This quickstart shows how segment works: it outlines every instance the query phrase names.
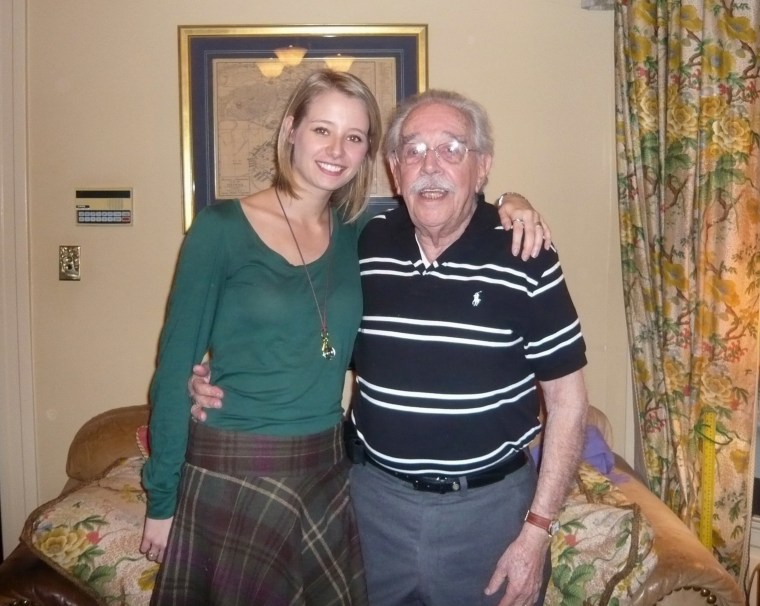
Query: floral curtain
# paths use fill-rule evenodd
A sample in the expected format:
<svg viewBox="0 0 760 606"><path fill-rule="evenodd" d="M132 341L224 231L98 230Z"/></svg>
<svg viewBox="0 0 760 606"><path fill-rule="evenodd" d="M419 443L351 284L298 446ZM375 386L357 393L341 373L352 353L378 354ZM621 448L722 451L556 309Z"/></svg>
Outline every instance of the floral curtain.
<svg viewBox="0 0 760 606"><path fill-rule="evenodd" d="M760 101L758 96L760 0L617 0L615 8L616 120L618 157L618 189L624 293L634 376L634 391L647 476L651 487L705 543L728 570L738 576L743 572L749 525L758 378L758 331L760 327L760 192Z"/></svg>

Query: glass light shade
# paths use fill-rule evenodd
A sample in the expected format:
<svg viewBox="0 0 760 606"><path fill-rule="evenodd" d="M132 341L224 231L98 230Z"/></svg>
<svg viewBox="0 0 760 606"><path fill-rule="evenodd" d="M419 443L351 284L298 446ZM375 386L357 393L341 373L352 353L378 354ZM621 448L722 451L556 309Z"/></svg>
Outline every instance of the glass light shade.
<svg viewBox="0 0 760 606"><path fill-rule="evenodd" d="M284 65L291 66L296 66L300 64L307 51L307 49L300 47L296 47L289 45L288 47L275 49L275 53L277 57Z"/></svg>
<svg viewBox="0 0 760 606"><path fill-rule="evenodd" d="M256 65L264 78L275 78L281 74L285 66L276 59L272 58L265 61L257 61Z"/></svg>
<svg viewBox="0 0 760 606"><path fill-rule="evenodd" d="M348 72L354 60L354 57L344 56L339 54L332 57L326 57L324 60L327 67L332 70L340 72Z"/></svg>
<svg viewBox="0 0 760 606"><path fill-rule="evenodd" d="M263 76L267 78L274 78L279 76L282 72L284 68L284 64L273 58L265 61L258 61L256 64Z"/></svg>

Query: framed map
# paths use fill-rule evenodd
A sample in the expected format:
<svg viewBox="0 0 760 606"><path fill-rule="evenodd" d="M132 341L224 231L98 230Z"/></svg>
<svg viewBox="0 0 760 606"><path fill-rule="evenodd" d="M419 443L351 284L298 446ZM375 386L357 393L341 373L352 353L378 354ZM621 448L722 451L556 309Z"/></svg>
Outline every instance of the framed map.
<svg viewBox="0 0 760 606"><path fill-rule="evenodd" d="M426 89L427 83L427 25L378 25L367 26L179 26L182 170L184 227L188 229L196 213L206 206L226 199L243 197L270 185L274 174L276 138L286 102L295 85L313 71L327 67L352 73L362 79L375 94L382 112L384 128L397 101ZM369 205L376 209L396 204L383 160L378 157Z"/></svg>

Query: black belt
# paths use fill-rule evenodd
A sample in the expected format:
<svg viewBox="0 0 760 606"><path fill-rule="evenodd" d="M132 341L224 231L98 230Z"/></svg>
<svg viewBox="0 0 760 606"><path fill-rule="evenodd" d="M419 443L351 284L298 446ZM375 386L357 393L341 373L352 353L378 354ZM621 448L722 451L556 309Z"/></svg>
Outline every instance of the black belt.
<svg viewBox="0 0 760 606"><path fill-rule="evenodd" d="M459 491L462 487L462 480L466 478L466 487L471 488L482 487L502 480L508 475L523 467L527 462L527 454L522 450L510 458L498 465L477 473L459 476L436 475L436 476L408 474L392 470L382 465L365 452L365 460L384 472L411 484L414 490L439 493L446 493Z"/></svg>

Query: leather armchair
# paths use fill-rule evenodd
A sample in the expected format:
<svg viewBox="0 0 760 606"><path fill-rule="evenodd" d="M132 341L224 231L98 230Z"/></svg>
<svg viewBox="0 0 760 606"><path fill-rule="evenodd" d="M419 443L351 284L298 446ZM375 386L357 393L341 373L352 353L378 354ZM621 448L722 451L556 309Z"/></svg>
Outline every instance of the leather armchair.
<svg viewBox="0 0 760 606"><path fill-rule="evenodd" d="M139 426L148 423L148 408L145 404L113 409L93 417L83 425L75 436L69 449L66 466L67 480L62 493L67 492L100 475L118 458L141 455L136 440L136 431ZM0 566L0 604L18 606L98 606L97 600L86 591L42 561L25 544L20 543Z"/></svg>

